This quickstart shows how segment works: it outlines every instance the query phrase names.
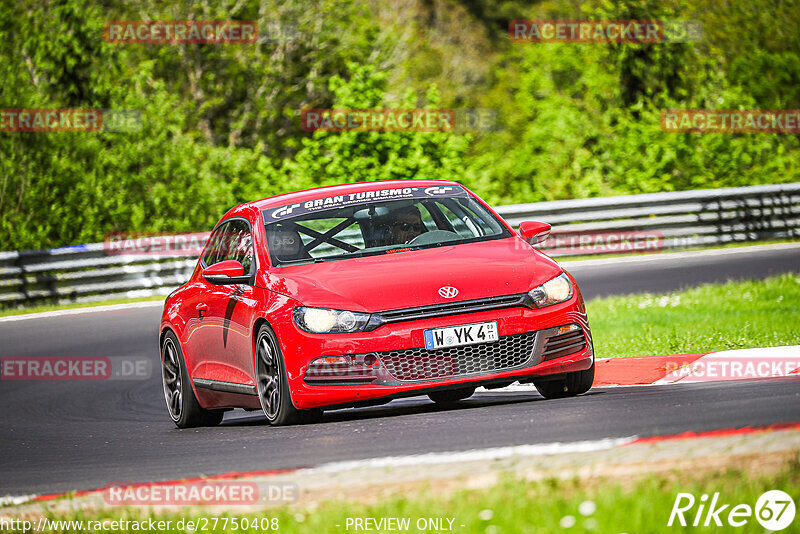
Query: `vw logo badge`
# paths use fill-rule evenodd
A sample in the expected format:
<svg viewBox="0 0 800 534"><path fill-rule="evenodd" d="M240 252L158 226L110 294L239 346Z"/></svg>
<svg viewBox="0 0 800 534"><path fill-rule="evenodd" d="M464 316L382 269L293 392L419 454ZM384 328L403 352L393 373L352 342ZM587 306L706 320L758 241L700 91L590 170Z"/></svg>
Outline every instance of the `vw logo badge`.
<svg viewBox="0 0 800 534"><path fill-rule="evenodd" d="M453 298L457 296L459 292L457 288L450 286L444 286L439 288L438 292L441 297L446 298Z"/></svg>

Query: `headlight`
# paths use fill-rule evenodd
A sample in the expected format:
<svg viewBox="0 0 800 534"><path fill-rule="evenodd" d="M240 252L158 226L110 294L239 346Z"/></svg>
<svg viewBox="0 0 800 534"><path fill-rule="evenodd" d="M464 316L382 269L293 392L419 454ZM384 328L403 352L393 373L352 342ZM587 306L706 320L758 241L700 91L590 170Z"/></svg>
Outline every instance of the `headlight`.
<svg viewBox="0 0 800 534"><path fill-rule="evenodd" d="M356 312L317 308L305 307L296 307L293 312L293 316L296 323L302 330L312 333L340 333L357 332L362 331L369 321L370 314Z"/></svg>
<svg viewBox="0 0 800 534"><path fill-rule="evenodd" d="M563 302L571 298L572 294L572 284L568 276L564 272L562 274L535 288L528 293L533 303L537 307L542 307Z"/></svg>

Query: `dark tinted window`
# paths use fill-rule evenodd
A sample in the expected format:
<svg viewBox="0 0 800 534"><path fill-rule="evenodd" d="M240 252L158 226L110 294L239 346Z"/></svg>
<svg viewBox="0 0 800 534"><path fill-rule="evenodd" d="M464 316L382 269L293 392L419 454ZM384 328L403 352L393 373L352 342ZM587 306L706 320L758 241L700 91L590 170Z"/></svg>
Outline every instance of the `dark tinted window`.
<svg viewBox="0 0 800 534"><path fill-rule="evenodd" d="M236 219L228 222L228 227L225 233L225 238L227 243L225 260L235 260L240 262L244 267L245 273L249 272L253 261L253 248L252 235L249 226L246 221L240 219Z"/></svg>
<svg viewBox="0 0 800 534"><path fill-rule="evenodd" d="M224 260L226 252L225 250L226 242L225 244L224 234L230 223L224 223L213 231L209 238L209 239L202 261L205 266L210 266Z"/></svg>
<svg viewBox="0 0 800 534"><path fill-rule="evenodd" d="M234 219L219 226L211 235L202 261L207 267L225 260L235 260L241 262L246 272L250 272L253 261L253 251L252 234L246 221L239 219Z"/></svg>

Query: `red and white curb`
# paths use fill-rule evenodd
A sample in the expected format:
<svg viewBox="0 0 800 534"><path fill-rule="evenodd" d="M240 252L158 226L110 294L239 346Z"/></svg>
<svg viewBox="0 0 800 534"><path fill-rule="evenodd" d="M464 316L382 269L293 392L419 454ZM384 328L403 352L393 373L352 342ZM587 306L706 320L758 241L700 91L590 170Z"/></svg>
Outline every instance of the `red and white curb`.
<svg viewBox="0 0 800 534"><path fill-rule="evenodd" d="M782 346L778 347L746 349L701 353L693 353L657 356L609 358L597 358L593 387L612 387L645 386L747 380L770 379L788 377L800 377L800 346ZM533 392L533 384L515 384L507 387L495 389L490 391L523 392Z"/></svg>
<svg viewBox="0 0 800 534"><path fill-rule="evenodd" d="M779 378L794 376L800 377L800 346L783 346L767 348L744 349L703 353L631 358L620 358L597 360L594 387L679 384Z"/></svg>
<svg viewBox="0 0 800 534"><path fill-rule="evenodd" d="M573 453L585 453L606 450L634 442L637 436L573 442L559 442L522 445L469 450L418 454L414 455L391 456L360 460L335 462L311 468L312 471L323 472L327 473L348 471L359 468L380 468L403 467L431 465L477 461L495 461L513 457L525 457L544 456Z"/></svg>

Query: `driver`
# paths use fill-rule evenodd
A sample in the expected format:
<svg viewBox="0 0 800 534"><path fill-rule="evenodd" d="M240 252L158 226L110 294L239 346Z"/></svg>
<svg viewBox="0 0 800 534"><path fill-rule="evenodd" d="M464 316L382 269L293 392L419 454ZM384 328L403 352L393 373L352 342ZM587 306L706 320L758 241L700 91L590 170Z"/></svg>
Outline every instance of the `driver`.
<svg viewBox="0 0 800 534"><path fill-rule="evenodd" d="M410 205L394 211L391 215L392 219L388 223L391 240L391 244L404 244L408 243L426 231L419 209L414 205Z"/></svg>

